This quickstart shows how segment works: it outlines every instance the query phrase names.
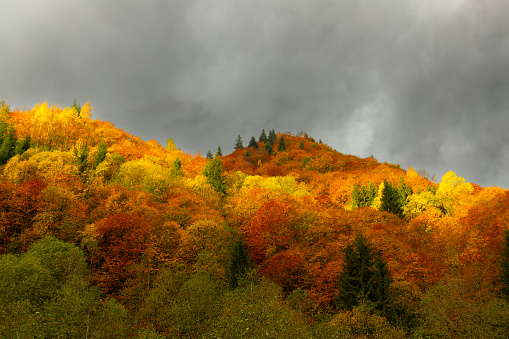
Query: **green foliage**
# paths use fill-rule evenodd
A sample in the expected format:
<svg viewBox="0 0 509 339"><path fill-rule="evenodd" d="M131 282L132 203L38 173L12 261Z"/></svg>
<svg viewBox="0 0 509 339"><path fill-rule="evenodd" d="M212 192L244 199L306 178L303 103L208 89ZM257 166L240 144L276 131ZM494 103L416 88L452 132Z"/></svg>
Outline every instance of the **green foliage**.
<svg viewBox="0 0 509 339"><path fill-rule="evenodd" d="M362 207L371 206L377 194L377 188L371 181L369 186L360 186L359 184L355 184L351 194L352 200L352 208L355 209Z"/></svg>
<svg viewBox="0 0 509 339"><path fill-rule="evenodd" d="M286 150L286 146L284 137L282 135L279 141L278 147L278 151L280 151L281 152Z"/></svg>
<svg viewBox="0 0 509 339"><path fill-rule="evenodd" d="M150 292L140 312L141 317L152 324L156 329L170 337L185 337L194 338L201 337L209 330L214 320L219 314L224 287L218 279L207 272L201 271L191 274L181 266L173 264L161 270L153 288Z"/></svg>
<svg viewBox="0 0 509 339"><path fill-rule="evenodd" d="M267 142L265 145L265 149L268 153L270 155L274 154L273 153L273 147L271 143Z"/></svg>
<svg viewBox="0 0 509 339"><path fill-rule="evenodd" d="M80 117L81 115L81 108L82 108L80 104L78 103L77 102L75 98L73 102L73 103L71 107L71 108L75 109L77 116Z"/></svg>
<svg viewBox="0 0 509 339"><path fill-rule="evenodd" d="M258 147L259 147L257 142L255 138L254 137L253 135L248 145L248 147L252 147L256 149L258 149Z"/></svg>
<svg viewBox="0 0 509 339"><path fill-rule="evenodd" d="M260 279L255 271L248 271L239 284L238 288L227 292L221 300L222 307L212 329L203 337L208 338L311 338L311 332L301 315L286 304L282 298L281 289L276 285L264 279Z"/></svg>
<svg viewBox="0 0 509 339"><path fill-rule="evenodd" d="M103 141L105 140L101 140L101 141L99 144L97 153L96 160L94 168L95 168L106 159L107 151L107 147L105 142Z"/></svg>
<svg viewBox="0 0 509 339"><path fill-rule="evenodd" d="M251 266L247 245L243 239L239 237L239 238L234 241L231 251L231 255L229 261L227 271L227 275L229 286L234 289L237 287L240 280L246 272Z"/></svg>
<svg viewBox="0 0 509 339"><path fill-rule="evenodd" d="M240 149L244 148L241 136L239 135L238 134L237 140L236 138L234 149Z"/></svg>
<svg viewBox="0 0 509 339"><path fill-rule="evenodd" d="M381 255L368 241L360 232L353 242L346 247L344 255L343 269L338 279L339 289L337 300L340 308L351 310L363 300L370 303L374 309L382 309L387 303L389 294L388 290L392 280L386 264Z"/></svg>
<svg viewBox="0 0 509 339"><path fill-rule="evenodd" d="M227 185L226 183L226 179L223 173L225 171L220 160L219 155L216 155L212 160L208 160L205 166L203 174L207 178L207 182L213 187L215 191L222 195L226 194Z"/></svg>
<svg viewBox="0 0 509 339"><path fill-rule="evenodd" d="M382 192L381 205L380 210L390 212L399 216L400 217L404 217L404 212L403 207L406 205L408 196L409 196L413 193L411 188L405 184L401 177L399 187L393 185L387 180L384 181L384 187Z"/></svg>
<svg viewBox="0 0 509 339"><path fill-rule="evenodd" d="M131 321L124 308L112 299L102 302L100 292L97 288L88 286L86 279L86 265L83 252L75 245L63 242L49 235L33 245L29 250L18 257L8 254L0 256L0 337L5 338L23 337L30 338L125 338L131 330Z"/></svg>
<svg viewBox="0 0 509 339"><path fill-rule="evenodd" d="M220 146L219 145L216 153L216 155L220 156L223 156L222 151Z"/></svg>
<svg viewBox="0 0 509 339"><path fill-rule="evenodd" d="M262 132L258 140L258 142L262 142L266 143L268 139L266 133L264 129L262 129Z"/></svg>
<svg viewBox="0 0 509 339"><path fill-rule="evenodd" d="M211 151L209 149L206 154L206 159L213 159L213 155Z"/></svg>
<svg viewBox="0 0 509 339"><path fill-rule="evenodd" d="M504 243L500 261L500 279L501 285L500 290L501 294L505 299L505 300L509 302L509 230L504 231Z"/></svg>
<svg viewBox="0 0 509 339"><path fill-rule="evenodd" d="M79 171L82 173L86 170L87 165L87 161L89 153L88 143L86 142L82 145L81 149L75 149L75 155L77 159Z"/></svg>
<svg viewBox="0 0 509 339"><path fill-rule="evenodd" d="M267 142L271 144L272 145L274 145L277 139L277 136L274 130L275 129L273 129L269 131L269 136L268 134Z"/></svg>
<svg viewBox="0 0 509 339"><path fill-rule="evenodd" d="M180 159L177 157L173 163L171 168L170 171L172 177L179 177L183 175L182 167Z"/></svg>

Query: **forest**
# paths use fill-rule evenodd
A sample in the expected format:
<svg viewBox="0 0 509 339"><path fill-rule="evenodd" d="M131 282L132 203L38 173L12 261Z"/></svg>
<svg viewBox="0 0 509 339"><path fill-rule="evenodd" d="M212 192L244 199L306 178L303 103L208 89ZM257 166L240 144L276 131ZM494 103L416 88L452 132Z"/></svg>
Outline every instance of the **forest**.
<svg viewBox="0 0 509 339"><path fill-rule="evenodd" d="M108 122L92 118L92 105L75 103L66 108L40 103L32 109L16 110L3 103L0 113L0 338L505 338L509 336L509 191L496 187L483 187L466 181L451 170L439 179L423 171L341 153L301 131L297 134L260 130L260 135L232 140L233 152L224 156L221 151L192 155L181 151L169 135L166 145L138 138Z"/></svg>

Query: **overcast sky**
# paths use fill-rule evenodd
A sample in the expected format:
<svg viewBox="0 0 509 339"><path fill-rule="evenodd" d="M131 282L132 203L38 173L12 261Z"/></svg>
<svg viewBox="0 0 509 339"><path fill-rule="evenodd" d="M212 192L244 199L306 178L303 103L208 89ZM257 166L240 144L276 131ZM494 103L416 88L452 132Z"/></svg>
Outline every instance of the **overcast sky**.
<svg viewBox="0 0 509 339"><path fill-rule="evenodd" d="M113 122L119 127L146 140L154 139L163 144L171 136L181 150L191 153L215 151L220 145L224 154L231 152L237 135L241 135L246 145L252 136L258 137L262 129L295 133L304 131L341 152L366 157L372 155L379 160L425 170L439 178L451 169L468 181L485 186L509 186L509 0L131 0L114 1L86 0L0 0L0 97L14 108L33 106L44 101L64 107L70 106L75 98L82 104L89 101L94 108L93 117Z"/></svg>

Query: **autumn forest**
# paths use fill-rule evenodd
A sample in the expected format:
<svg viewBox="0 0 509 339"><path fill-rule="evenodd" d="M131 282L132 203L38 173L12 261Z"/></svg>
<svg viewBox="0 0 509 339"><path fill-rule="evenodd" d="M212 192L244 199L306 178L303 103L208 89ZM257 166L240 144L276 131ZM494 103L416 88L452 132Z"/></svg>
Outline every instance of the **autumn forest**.
<svg viewBox="0 0 509 339"><path fill-rule="evenodd" d="M254 136L237 136L232 154L222 154L221 147L203 156L183 153L170 137L164 146L153 140L147 142L116 127L113 123L92 119L92 106L74 103L65 109L43 103L22 112L1 104L0 117L0 338L506 338L509 334L509 192L499 187L483 187L467 182L451 170L440 179L420 170L341 153L305 133L281 133L269 128Z"/></svg>

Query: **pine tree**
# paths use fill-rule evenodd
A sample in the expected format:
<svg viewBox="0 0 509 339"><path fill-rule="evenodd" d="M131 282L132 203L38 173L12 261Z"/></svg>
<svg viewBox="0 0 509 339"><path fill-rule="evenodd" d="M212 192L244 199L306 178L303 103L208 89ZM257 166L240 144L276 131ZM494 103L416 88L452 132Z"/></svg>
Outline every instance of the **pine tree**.
<svg viewBox="0 0 509 339"><path fill-rule="evenodd" d="M269 136L268 134L267 142L271 144L272 145L274 145L277 139L277 136L274 130L275 129L273 129L269 131Z"/></svg>
<svg viewBox="0 0 509 339"><path fill-rule="evenodd" d="M253 135L248 145L248 147L252 147L256 149L260 148L259 147L257 142L255 138L254 137Z"/></svg>
<svg viewBox="0 0 509 339"><path fill-rule="evenodd" d="M235 289L238 285L239 281L251 266L248 251L247 245L243 239L239 237L240 238L236 239L233 245L228 265L227 274L228 281L230 288Z"/></svg>
<svg viewBox="0 0 509 339"><path fill-rule="evenodd" d="M400 196L398 190L388 181L384 179L384 188L382 192L381 206L380 210L387 211L402 217L403 213Z"/></svg>
<svg viewBox="0 0 509 339"><path fill-rule="evenodd" d="M105 142L103 141L105 140L101 140L101 141L99 144L96 158L95 167L96 167L105 160L107 153L107 147Z"/></svg>
<svg viewBox="0 0 509 339"><path fill-rule="evenodd" d="M213 159L213 156L210 150L208 150L206 154L206 158L209 159Z"/></svg>
<svg viewBox="0 0 509 339"><path fill-rule="evenodd" d="M265 150L269 153L267 154L272 155L273 151L273 147L271 143L269 142L268 141L265 145Z"/></svg>
<svg viewBox="0 0 509 339"><path fill-rule="evenodd" d="M278 150L281 152L286 150L286 146L284 137L282 135L279 141L278 148Z"/></svg>
<svg viewBox="0 0 509 339"><path fill-rule="evenodd" d="M379 310L387 304L389 295L389 286L392 281L388 268L380 253L375 249L360 232L353 242L346 247L344 256L343 269L338 279L339 289L337 300L340 308L351 310L362 302L369 302L373 308Z"/></svg>
<svg viewBox="0 0 509 339"><path fill-rule="evenodd" d="M304 144L301 140L301 143L299 145L299 149L301 149L301 150L304 148Z"/></svg>
<svg viewBox="0 0 509 339"><path fill-rule="evenodd" d="M81 174L85 171L87 165L87 161L89 153L88 144L86 141L85 143L80 150L76 149L75 151L75 155L78 161L78 167Z"/></svg>
<svg viewBox="0 0 509 339"><path fill-rule="evenodd" d="M503 297L509 302L509 230L504 231L504 245L500 263L501 268L500 275L500 280L502 284L500 291Z"/></svg>
<svg viewBox="0 0 509 339"><path fill-rule="evenodd" d="M216 155L220 156L223 156L222 151L220 146L219 145L216 153Z"/></svg>
<svg viewBox="0 0 509 339"><path fill-rule="evenodd" d="M234 148L237 149L242 149L244 148L241 136L239 134L237 138L238 139L236 139Z"/></svg>
<svg viewBox="0 0 509 339"><path fill-rule="evenodd" d="M207 181L214 189L214 190L220 194L226 194L226 188L227 188L225 175L223 175L224 169L221 161L218 154L211 160L208 160L205 166L203 174L207 177Z"/></svg>
<svg viewBox="0 0 509 339"><path fill-rule="evenodd" d="M171 175L174 176L182 176L183 174L181 166L181 162L179 158L177 157L173 163L171 168L170 171Z"/></svg>
<svg viewBox="0 0 509 339"><path fill-rule="evenodd" d="M262 142L266 143L268 139L265 131L264 130L263 128L262 131L262 132L259 138L258 142Z"/></svg>
<svg viewBox="0 0 509 339"><path fill-rule="evenodd" d="M71 107L72 108L74 108L78 117L80 117L81 113L81 105L77 103L76 99L75 98Z"/></svg>
<svg viewBox="0 0 509 339"><path fill-rule="evenodd" d="M13 148L13 143L10 135L9 134L4 137L0 146L0 165L5 165L12 155L11 149Z"/></svg>

